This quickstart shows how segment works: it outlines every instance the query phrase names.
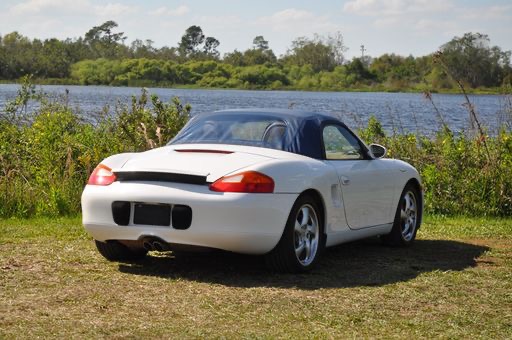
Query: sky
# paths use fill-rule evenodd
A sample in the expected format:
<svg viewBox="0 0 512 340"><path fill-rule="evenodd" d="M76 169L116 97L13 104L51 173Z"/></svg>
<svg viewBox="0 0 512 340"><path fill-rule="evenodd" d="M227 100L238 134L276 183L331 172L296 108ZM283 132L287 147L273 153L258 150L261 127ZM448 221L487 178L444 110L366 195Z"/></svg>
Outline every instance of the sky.
<svg viewBox="0 0 512 340"><path fill-rule="evenodd" d="M277 56L284 54L297 37L313 37L315 33L325 36L341 32L347 49L346 58L361 56L361 44L365 49L365 55L376 57L386 53L420 56L431 53L456 36L461 36L467 32L477 32L489 35L492 45L496 45L505 50L512 50L512 0L364 0L272 0L243 1L239 0L166 0L148 0L144 1L124 0L1 0L0 5L0 36L15 31L31 38L77 38L84 35L89 29L108 20L114 20L119 24L118 31L126 33L128 43L136 39L153 40L155 47L176 46L186 29L192 25L199 25L207 36L213 36L220 41L219 49L221 53L251 48L254 36L263 35Z"/></svg>

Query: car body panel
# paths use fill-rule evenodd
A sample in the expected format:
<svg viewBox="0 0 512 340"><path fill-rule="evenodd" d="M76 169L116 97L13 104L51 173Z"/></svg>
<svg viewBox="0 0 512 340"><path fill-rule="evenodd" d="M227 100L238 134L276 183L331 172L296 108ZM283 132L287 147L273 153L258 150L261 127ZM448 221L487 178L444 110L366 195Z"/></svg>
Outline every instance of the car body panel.
<svg viewBox="0 0 512 340"><path fill-rule="evenodd" d="M290 141L288 148L301 153L256 146L218 143L176 143L141 153L123 153L106 158L101 162L115 173L144 171L204 176L207 181L203 184L196 184L161 181L117 181L107 186L87 185L82 195L83 224L90 234L98 241L119 240L137 240L149 236L157 237L169 243L208 247L249 254L264 254L272 250L279 241L294 203L301 194L308 192L320 198L318 204L323 208L324 232L326 236L326 247L366 237L390 233L401 192L407 183L412 180L421 185L419 174L412 166L402 161L389 159L375 159L370 152L364 160L327 160L320 157L324 150L314 150L304 146L313 135L321 133L322 121L339 122L334 118L323 115L311 117L302 113L291 119L290 128L295 124L298 130L296 137L300 142ZM113 218L112 205L113 201L191 206L192 212L192 224L185 230L149 225L135 225L132 215L127 226L116 225ZM273 193L223 193L211 191L209 185L223 177L245 171L256 171L271 177L275 184ZM294 111L287 111L282 117L292 117ZM302 118L308 122L305 126L301 125ZM362 141L363 149L368 150Z"/></svg>
<svg viewBox="0 0 512 340"><path fill-rule="evenodd" d="M347 160L329 161L336 170L340 180L342 195L345 203L344 206L345 214L348 224L351 229L359 229L386 223L392 222L394 217L394 212L392 206L392 201L388 198L394 196L397 185L399 172L395 165L393 160L385 159L373 159L371 160Z"/></svg>
<svg viewBox="0 0 512 340"><path fill-rule="evenodd" d="M100 241L113 240L138 240L146 236L158 237L169 243L174 243L215 248L250 254L268 252L276 245L280 238L291 208L298 194L268 194L218 193L209 190L207 186L177 183L146 182L126 183L116 182L109 186L87 186L82 194L83 224L93 238ZM148 225L135 225L132 217L128 226L119 226L114 222L111 208L112 202L128 200L135 202L188 205L192 208L193 217L191 226L185 230L177 230L172 228Z"/></svg>
<svg viewBox="0 0 512 340"><path fill-rule="evenodd" d="M181 149L187 151L178 151L173 147L167 146L161 148L155 149L149 152L140 154L129 159L118 171L146 171L167 172L185 174L193 174L207 176L209 181L214 181L225 174L271 158L262 155L253 154L242 152L236 152L226 151L227 153L202 152L198 149ZM206 150L217 150L210 148ZM195 150L193 152L188 150Z"/></svg>

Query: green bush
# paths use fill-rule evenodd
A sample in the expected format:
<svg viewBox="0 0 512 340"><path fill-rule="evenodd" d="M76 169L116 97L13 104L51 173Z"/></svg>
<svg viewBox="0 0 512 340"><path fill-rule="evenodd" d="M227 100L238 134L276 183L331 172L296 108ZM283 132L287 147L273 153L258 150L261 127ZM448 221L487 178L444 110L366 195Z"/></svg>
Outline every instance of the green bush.
<svg viewBox="0 0 512 340"><path fill-rule="evenodd" d="M57 216L78 214L80 210L80 196L87 179L94 168L101 160L113 154L121 152L140 151L163 145L181 129L188 119L190 110L190 105L183 106L176 97L169 103L164 103L155 95L149 96L146 90L142 90L141 96L132 98L131 106L123 105L117 107L115 116L111 118L105 115L93 124L86 122L64 103L46 101L45 96L34 93L32 86L25 84L19 92L18 97L7 105L5 112L0 113L0 217ZM29 100L38 101L39 109L30 116L24 113L24 108Z"/></svg>
<svg viewBox="0 0 512 340"><path fill-rule="evenodd" d="M385 145L388 149L388 156L404 160L410 163L418 169L422 178L425 191L425 207L427 212L433 214L481 216L512 216L512 176L510 176L512 167L512 132L503 130L495 136L470 137L463 133L455 135L447 129L438 133L435 138L429 138L412 134L387 136L378 121L373 116L369 121L368 127L360 131L361 138L370 143L375 142Z"/></svg>

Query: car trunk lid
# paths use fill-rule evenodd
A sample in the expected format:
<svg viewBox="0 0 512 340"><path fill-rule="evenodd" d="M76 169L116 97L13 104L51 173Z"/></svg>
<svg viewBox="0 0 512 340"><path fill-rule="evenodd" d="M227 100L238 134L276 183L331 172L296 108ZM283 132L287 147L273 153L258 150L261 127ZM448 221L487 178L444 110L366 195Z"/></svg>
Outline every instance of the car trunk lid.
<svg viewBox="0 0 512 340"><path fill-rule="evenodd" d="M120 168L113 170L120 180L149 180L156 181L160 180L165 181L199 184L209 182L213 182L219 178L235 171L245 168L254 164L272 159L272 157L244 152L240 150L234 151L225 148L205 147L200 148L183 146L177 147L169 146L137 154L132 157Z"/></svg>

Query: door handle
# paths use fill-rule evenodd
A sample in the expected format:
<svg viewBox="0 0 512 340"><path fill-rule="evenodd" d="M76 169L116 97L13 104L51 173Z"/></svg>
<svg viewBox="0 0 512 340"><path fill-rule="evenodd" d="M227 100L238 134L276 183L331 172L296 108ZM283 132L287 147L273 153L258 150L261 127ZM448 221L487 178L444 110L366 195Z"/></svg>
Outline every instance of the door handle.
<svg viewBox="0 0 512 340"><path fill-rule="evenodd" d="M345 176L341 176L341 181L342 185L348 185L350 184L350 180L349 178Z"/></svg>

